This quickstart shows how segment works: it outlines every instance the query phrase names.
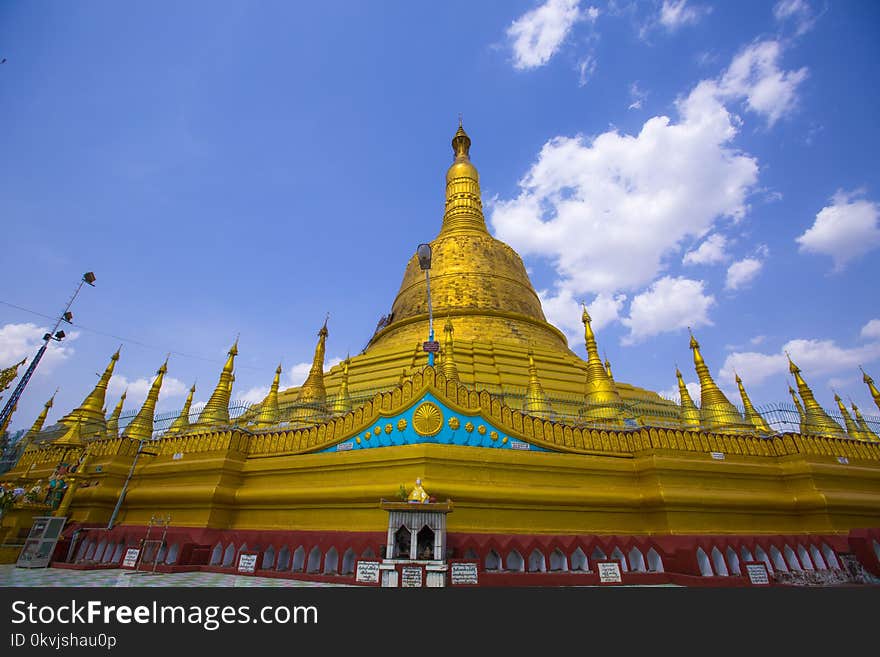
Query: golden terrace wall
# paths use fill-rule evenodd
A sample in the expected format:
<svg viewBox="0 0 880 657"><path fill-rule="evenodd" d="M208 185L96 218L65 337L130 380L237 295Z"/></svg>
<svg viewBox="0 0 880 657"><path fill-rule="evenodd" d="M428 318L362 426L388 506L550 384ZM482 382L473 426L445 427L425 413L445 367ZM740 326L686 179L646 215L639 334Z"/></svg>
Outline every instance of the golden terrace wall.
<svg viewBox="0 0 880 657"><path fill-rule="evenodd" d="M521 414L488 395L446 381L429 368L397 388L336 419L315 427L252 434L238 429L158 439L147 447L158 456L142 456L118 521L141 526L155 513L172 513L174 525L217 528L376 531L384 528L384 514L378 507L379 497L393 497L401 484L422 477L431 495L456 501L448 526L452 532L562 533L790 533L847 531L852 528L880 526L880 443L788 434L771 438L664 429L602 430L568 426ZM344 452L316 453L374 428L381 420L414 404L428 391L454 412L478 413L514 437L554 451L521 452L428 443ZM119 439L92 442L87 486L77 491L72 508L73 520L106 524L135 454L131 441ZM47 477L58 461L54 449L28 451L10 476Z"/></svg>

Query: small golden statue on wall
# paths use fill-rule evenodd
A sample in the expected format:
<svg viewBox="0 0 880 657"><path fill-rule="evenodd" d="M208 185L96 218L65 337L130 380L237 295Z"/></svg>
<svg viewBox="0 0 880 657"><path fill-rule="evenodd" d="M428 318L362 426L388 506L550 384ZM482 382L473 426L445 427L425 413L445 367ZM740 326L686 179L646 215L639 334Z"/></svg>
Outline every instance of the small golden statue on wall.
<svg viewBox="0 0 880 657"><path fill-rule="evenodd" d="M430 502L430 498L421 483L421 478L416 478L415 487L409 493L406 500L410 503L420 503L422 504Z"/></svg>

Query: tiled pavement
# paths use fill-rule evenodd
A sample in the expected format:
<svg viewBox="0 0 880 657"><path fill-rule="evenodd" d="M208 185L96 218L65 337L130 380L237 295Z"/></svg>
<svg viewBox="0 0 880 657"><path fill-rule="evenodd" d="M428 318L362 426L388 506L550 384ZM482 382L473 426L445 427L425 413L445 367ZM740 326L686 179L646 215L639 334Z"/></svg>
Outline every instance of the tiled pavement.
<svg viewBox="0 0 880 657"><path fill-rule="evenodd" d="M102 570L70 570L54 568L27 569L19 568L14 565L0 565L0 587L180 587L318 587L347 586L339 584L259 577L203 572L196 572L165 574L135 574L129 570L116 569Z"/></svg>

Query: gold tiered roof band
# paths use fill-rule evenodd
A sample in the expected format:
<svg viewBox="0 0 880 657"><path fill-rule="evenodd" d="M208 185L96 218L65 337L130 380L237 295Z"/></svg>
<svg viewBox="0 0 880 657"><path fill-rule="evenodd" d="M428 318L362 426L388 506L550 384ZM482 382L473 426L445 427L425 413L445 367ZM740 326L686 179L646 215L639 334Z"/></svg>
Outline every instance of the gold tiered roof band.
<svg viewBox="0 0 880 657"><path fill-rule="evenodd" d="M738 374L735 378L745 411L741 414L716 384L692 333L689 341L702 393L699 408L693 401L677 366L675 370L680 396L680 405L664 399L656 393L614 379L609 359L602 360L587 306L582 311L586 360L577 357L569 348L564 334L547 322L521 259L511 248L488 234L482 208L478 171L470 159L471 140L460 124L452 140L453 161L446 174L446 199L442 226L432 245L431 293L435 315L445 319L437 372L446 381L500 396L504 403L533 416L571 424L621 429L636 426L662 426L713 432L770 436L778 433L754 407ZM409 261L390 315L384 319L363 352L324 372L328 336L327 319L319 331L311 368L303 385L280 391L281 365L277 368L267 397L233 422L259 433L282 425L295 428L311 427L353 410L377 393L403 385L428 364L421 345L428 335L427 283L414 255ZM66 431L55 443L74 446L97 437L116 438L125 393L106 422L103 409L108 385L120 352L116 352L94 389L80 406L60 420ZM846 431L819 406L796 365L789 361L800 395L788 387L797 409L800 433L878 440L854 403L852 418L836 396ZM212 395L193 424L188 421L195 387L191 388L181 414L162 435L172 436L209 431L232 424L229 413L238 343L236 337ZM167 364L166 358L137 417L122 432L131 438L148 440L153 434L155 409ZM866 372L863 378L880 409L880 393ZM40 433L51 400L27 435Z"/></svg>

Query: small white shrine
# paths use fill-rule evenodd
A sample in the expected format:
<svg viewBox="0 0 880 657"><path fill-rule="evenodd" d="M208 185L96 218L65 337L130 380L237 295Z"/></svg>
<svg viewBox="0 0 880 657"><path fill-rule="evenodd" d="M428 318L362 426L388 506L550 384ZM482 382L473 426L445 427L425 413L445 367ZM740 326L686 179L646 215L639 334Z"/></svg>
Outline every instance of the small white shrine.
<svg viewBox="0 0 880 657"><path fill-rule="evenodd" d="M452 503L449 499L443 503L432 502L417 478L415 488L408 494L407 501L381 501L381 507L389 513L386 547L384 558L379 566L381 587L446 587L448 565L446 559L446 515L452 511Z"/></svg>

